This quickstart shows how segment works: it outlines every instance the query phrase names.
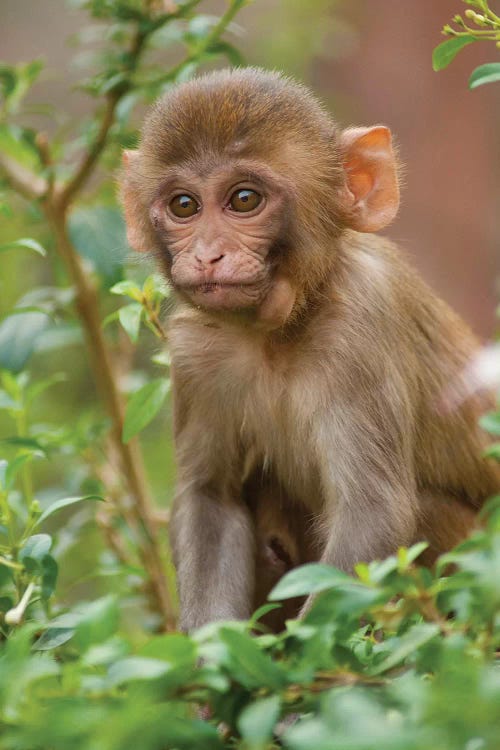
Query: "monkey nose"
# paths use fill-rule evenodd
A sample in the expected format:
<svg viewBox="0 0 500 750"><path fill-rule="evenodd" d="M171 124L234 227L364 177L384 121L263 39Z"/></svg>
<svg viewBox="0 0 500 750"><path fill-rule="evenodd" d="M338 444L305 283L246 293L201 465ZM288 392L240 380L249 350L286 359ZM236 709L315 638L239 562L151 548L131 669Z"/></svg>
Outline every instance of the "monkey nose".
<svg viewBox="0 0 500 750"><path fill-rule="evenodd" d="M224 253L202 256L195 255L195 258L199 265L204 266L210 266L214 265L220 261L224 257Z"/></svg>

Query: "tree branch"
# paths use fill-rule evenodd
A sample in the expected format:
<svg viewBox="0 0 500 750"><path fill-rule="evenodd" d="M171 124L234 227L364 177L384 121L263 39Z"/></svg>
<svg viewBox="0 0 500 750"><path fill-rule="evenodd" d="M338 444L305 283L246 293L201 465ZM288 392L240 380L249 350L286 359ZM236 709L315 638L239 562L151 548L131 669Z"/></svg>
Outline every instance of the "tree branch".
<svg viewBox="0 0 500 750"><path fill-rule="evenodd" d="M85 274L78 254L67 235L66 214L46 204L46 214L56 235L57 249L65 264L76 291L76 306L81 319L98 390L112 420L111 438L120 461L120 467L134 501L131 511L135 517L142 536L141 542L138 546L140 556L150 579L157 609L162 616L166 630L175 629L174 605L167 585L159 538L152 505L147 486L137 439L123 444L122 437L124 414L124 403L118 384L113 362L103 334L99 311L98 295L89 277Z"/></svg>
<svg viewBox="0 0 500 750"><path fill-rule="evenodd" d="M20 194L28 200L36 200L44 196L48 189L48 183L42 178L38 176L5 154L0 152L0 172L7 181L11 188Z"/></svg>
<svg viewBox="0 0 500 750"><path fill-rule="evenodd" d="M83 186L91 174L101 154L107 143L109 131L114 122L114 119L116 107L121 98L121 94L110 94L107 98L106 105L99 130L94 142L83 157L73 176L60 191L58 198L61 209L64 211L71 202L75 195Z"/></svg>

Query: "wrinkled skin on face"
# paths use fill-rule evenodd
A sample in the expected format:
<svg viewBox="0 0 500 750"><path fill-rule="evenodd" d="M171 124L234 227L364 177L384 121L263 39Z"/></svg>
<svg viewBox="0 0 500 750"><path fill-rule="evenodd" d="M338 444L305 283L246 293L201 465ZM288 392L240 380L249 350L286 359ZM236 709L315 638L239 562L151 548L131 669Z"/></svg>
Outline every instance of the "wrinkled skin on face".
<svg viewBox="0 0 500 750"><path fill-rule="evenodd" d="M252 308L261 304L270 291L275 263L273 251L284 231L290 199L283 181L263 164L241 160L231 163L218 164L207 173L203 169L177 168L170 173L162 184L150 211L151 222L168 254L169 273L173 286L194 305L213 310L234 310Z"/></svg>

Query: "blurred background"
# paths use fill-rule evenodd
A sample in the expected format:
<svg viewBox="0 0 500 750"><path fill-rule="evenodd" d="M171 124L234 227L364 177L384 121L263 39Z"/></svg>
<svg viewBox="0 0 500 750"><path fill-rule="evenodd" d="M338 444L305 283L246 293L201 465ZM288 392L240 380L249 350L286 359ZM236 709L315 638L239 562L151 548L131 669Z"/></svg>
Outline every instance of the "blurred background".
<svg viewBox="0 0 500 750"><path fill-rule="evenodd" d="M237 15L235 41L249 63L283 70L306 82L327 104L342 125L386 123L396 136L405 170L405 184L401 214L387 233L401 245L432 286L466 318L477 333L484 337L492 336L497 295L495 274L500 266L500 100L498 86L484 86L470 93L467 88L468 75L476 65L491 59L492 49L485 45L473 45L464 50L447 70L434 74L431 65L432 48L441 40L440 30L462 6L458 0L406 2L394 0L256 0ZM69 9L64 0L0 0L0 57L10 62L45 57L46 69L31 98L33 102L51 102L77 118L84 116L91 103L87 96L70 90L79 73L70 67L71 37L88 21L82 12ZM206 2L204 12L222 12L225 3ZM170 49L166 62L176 53Z"/></svg>

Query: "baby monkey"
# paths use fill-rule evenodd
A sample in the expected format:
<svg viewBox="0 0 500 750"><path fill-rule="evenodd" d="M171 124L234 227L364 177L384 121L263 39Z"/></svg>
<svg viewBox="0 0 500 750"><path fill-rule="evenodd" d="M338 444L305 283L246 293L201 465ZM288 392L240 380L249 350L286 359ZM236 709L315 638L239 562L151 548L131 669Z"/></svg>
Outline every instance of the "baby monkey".
<svg viewBox="0 0 500 750"><path fill-rule="evenodd" d="M477 510L500 486L499 470L480 456L487 442L476 422L489 400L474 394L453 411L441 408L444 389L458 380L478 345L464 322L428 288L391 243L373 234L393 221L399 205L398 163L387 127L341 129L306 88L278 74L250 68L212 73L175 88L155 104L145 123L138 151L126 152L122 188L130 246L155 255L176 296L177 306L169 321L178 481L171 523L171 537L178 576L182 628L190 630L213 620L247 618L286 569L314 559L351 571L357 562L381 558L420 539L428 540L427 563L459 541L472 527Z"/></svg>

